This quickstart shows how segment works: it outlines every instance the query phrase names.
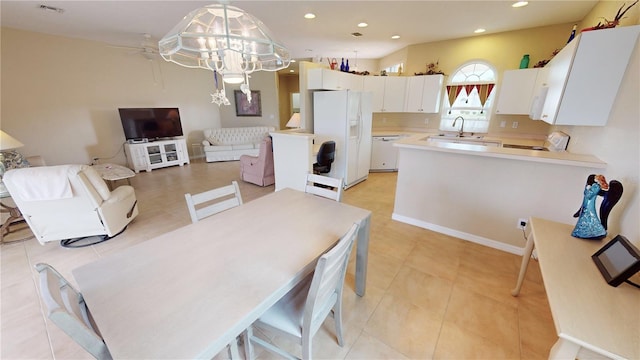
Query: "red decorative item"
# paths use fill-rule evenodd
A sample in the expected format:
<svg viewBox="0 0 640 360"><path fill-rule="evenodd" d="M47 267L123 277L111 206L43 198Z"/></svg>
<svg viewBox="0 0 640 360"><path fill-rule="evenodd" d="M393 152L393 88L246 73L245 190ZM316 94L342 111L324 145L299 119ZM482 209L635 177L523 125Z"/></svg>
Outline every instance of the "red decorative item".
<svg viewBox="0 0 640 360"><path fill-rule="evenodd" d="M581 30L581 32L596 30L602 29L613 28L617 26L624 15L630 8L637 4L639 0L636 0L633 4L629 5L626 9L623 10L625 3L620 7L613 21L603 18L605 22L604 24L600 22L595 26L587 28Z"/></svg>

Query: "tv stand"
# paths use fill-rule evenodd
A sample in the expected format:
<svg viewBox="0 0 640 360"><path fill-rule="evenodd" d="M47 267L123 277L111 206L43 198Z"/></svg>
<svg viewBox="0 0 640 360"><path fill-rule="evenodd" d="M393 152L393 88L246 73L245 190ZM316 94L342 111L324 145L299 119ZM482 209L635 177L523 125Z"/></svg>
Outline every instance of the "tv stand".
<svg viewBox="0 0 640 360"><path fill-rule="evenodd" d="M138 173L142 170L149 172L154 169L178 165L182 166L190 163L185 139L176 139L172 140L160 140L144 143L125 143L125 151L129 167Z"/></svg>

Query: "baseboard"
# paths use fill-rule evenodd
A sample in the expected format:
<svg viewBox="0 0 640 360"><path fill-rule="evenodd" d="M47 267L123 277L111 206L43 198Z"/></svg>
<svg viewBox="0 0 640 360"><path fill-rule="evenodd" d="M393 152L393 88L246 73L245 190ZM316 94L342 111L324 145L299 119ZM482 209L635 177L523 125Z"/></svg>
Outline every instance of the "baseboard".
<svg viewBox="0 0 640 360"><path fill-rule="evenodd" d="M521 256L524 254L524 248L518 247L494 240L463 232L438 225L400 215L393 213L392 215L392 219L397 221L416 226L433 231L464 240L499 250Z"/></svg>

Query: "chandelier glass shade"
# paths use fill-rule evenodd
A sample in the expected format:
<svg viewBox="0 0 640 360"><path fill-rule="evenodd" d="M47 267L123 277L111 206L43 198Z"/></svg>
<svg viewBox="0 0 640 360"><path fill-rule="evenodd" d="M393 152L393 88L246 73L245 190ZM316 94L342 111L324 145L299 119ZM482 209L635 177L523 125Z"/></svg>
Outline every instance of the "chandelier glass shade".
<svg viewBox="0 0 640 360"><path fill-rule="evenodd" d="M288 67L291 60L290 54L286 47L274 39L267 27L258 19L238 8L224 4L212 4L192 11L186 16L163 38L159 42L159 53L167 61L173 62L179 65L192 68L201 68L213 71L222 76L223 81L230 84L247 84L242 90L250 91L248 87L248 75L256 71L275 71Z"/></svg>

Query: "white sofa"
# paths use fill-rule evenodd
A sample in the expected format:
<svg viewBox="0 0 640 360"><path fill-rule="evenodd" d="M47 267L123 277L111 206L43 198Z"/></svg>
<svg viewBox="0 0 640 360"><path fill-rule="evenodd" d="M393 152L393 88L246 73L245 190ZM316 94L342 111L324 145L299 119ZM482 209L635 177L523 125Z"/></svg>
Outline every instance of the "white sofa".
<svg viewBox="0 0 640 360"><path fill-rule="evenodd" d="M203 148L207 162L239 160L242 155L258 156L261 142L271 132L275 131L275 127L261 126L256 126L252 127L220 128L212 128L203 130L204 137L203 144Z"/></svg>

